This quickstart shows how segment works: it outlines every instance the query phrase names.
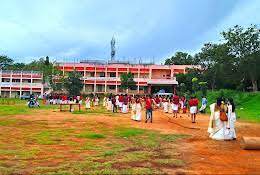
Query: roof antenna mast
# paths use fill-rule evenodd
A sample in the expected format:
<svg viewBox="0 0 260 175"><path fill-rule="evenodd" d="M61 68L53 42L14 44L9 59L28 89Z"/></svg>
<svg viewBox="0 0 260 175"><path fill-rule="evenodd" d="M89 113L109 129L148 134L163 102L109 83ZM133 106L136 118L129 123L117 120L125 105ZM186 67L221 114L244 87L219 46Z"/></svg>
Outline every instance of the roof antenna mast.
<svg viewBox="0 0 260 175"><path fill-rule="evenodd" d="M115 56L116 52L115 45L115 40L114 35L111 40L111 60L112 62L115 61Z"/></svg>

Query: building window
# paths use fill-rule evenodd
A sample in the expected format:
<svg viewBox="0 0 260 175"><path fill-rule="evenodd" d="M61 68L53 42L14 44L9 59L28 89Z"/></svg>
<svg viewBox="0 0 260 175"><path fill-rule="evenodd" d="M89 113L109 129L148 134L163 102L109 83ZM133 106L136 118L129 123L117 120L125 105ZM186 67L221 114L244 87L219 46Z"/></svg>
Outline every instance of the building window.
<svg viewBox="0 0 260 175"><path fill-rule="evenodd" d="M108 86L110 90L115 90L116 88L116 86L114 85L110 85Z"/></svg>
<svg viewBox="0 0 260 175"><path fill-rule="evenodd" d="M100 75L100 77L105 77L105 72L102 72L98 75Z"/></svg>
<svg viewBox="0 0 260 175"><path fill-rule="evenodd" d="M20 79L12 79L12 82L20 82Z"/></svg>
<svg viewBox="0 0 260 175"><path fill-rule="evenodd" d="M137 86L132 86L131 85L130 90L137 90Z"/></svg>
<svg viewBox="0 0 260 175"><path fill-rule="evenodd" d="M8 78L2 78L2 82L10 82L10 79Z"/></svg>
<svg viewBox="0 0 260 175"><path fill-rule="evenodd" d="M102 86L103 87L102 85L97 85L97 92L102 92L103 90Z"/></svg>
<svg viewBox="0 0 260 175"><path fill-rule="evenodd" d="M82 71L78 73L82 76L84 76L84 72L83 73Z"/></svg>
<svg viewBox="0 0 260 175"><path fill-rule="evenodd" d="M116 73L115 72L111 72L110 75L110 77L116 77Z"/></svg>
<svg viewBox="0 0 260 175"><path fill-rule="evenodd" d="M90 75L90 77L94 77L95 73L93 72L91 72Z"/></svg>

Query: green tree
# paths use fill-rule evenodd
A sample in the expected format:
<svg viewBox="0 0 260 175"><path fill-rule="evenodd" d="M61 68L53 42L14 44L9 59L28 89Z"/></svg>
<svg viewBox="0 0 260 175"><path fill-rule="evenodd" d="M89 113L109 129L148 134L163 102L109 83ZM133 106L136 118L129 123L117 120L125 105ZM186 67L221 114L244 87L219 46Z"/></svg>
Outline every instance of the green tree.
<svg viewBox="0 0 260 175"><path fill-rule="evenodd" d="M7 67L12 65L14 61L12 61L14 60L5 55L0 55L0 69L6 69Z"/></svg>
<svg viewBox="0 0 260 175"><path fill-rule="evenodd" d="M166 59L165 61L165 65L190 65L197 64L194 61L192 56L187 53L181 52L176 52L174 56L171 57Z"/></svg>
<svg viewBox="0 0 260 175"><path fill-rule="evenodd" d="M125 73L121 74L120 78L121 82L121 88L124 89L128 89L136 86L136 82L134 81L134 77L132 73L130 71L129 73Z"/></svg>
<svg viewBox="0 0 260 175"><path fill-rule="evenodd" d="M199 82L198 84L203 96L206 96L207 94L207 82Z"/></svg>
<svg viewBox="0 0 260 175"><path fill-rule="evenodd" d="M229 54L229 50L226 44L218 44L206 43L198 54L195 55L195 58L200 61L198 61L202 67L204 80L209 83L209 87L213 90L216 88L235 88L235 87L239 81L237 76L235 75L236 73L237 68L235 64L234 63L234 56L230 55Z"/></svg>
<svg viewBox="0 0 260 175"><path fill-rule="evenodd" d="M67 90L70 95L74 96L79 95L81 90L82 90L83 86L83 84L81 80L80 80L82 77L83 76L74 70L73 72L69 72L67 77L65 79L64 85L66 90Z"/></svg>
<svg viewBox="0 0 260 175"><path fill-rule="evenodd" d="M242 79L248 79L251 81L252 85L253 91L257 91L258 89L259 73L259 68L257 64L260 62L259 59L260 59L259 55L260 47L260 31L257 27L256 25L252 25L249 27L245 29L242 27L237 25L232 28L231 27L228 31L222 32L223 39L224 38L225 39L229 48L229 54L230 54L236 57L235 63L238 67L239 72L243 76Z"/></svg>

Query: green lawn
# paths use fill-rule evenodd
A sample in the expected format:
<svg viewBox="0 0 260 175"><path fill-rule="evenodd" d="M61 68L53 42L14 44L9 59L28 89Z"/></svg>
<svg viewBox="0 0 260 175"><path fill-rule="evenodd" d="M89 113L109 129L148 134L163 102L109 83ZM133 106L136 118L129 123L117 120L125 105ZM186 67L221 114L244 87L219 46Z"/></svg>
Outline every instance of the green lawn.
<svg viewBox="0 0 260 175"><path fill-rule="evenodd" d="M243 92L236 91L230 90L222 90L218 91L208 91L207 97L208 101L208 104L212 104L219 96L223 96L226 98L233 98L234 101L236 105L236 111L238 119L241 120L252 122L260 122L260 92L255 93ZM209 108L207 111L209 112Z"/></svg>
<svg viewBox="0 0 260 175"><path fill-rule="evenodd" d="M41 109L57 109L58 107L59 106L43 105L41 100L39 101L40 103L40 108L28 108L27 104L27 100L13 99L1 99L0 97L0 117L2 116L6 116L22 114L30 114L35 111Z"/></svg>

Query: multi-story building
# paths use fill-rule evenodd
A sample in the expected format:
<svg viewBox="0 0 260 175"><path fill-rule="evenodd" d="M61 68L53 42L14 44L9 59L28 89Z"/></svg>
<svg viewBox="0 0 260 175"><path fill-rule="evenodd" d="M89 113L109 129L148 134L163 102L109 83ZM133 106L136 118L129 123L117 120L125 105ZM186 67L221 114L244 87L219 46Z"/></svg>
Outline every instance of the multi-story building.
<svg viewBox="0 0 260 175"><path fill-rule="evenodd" d="M59 63L57 67L59 70L63 71L63 74L75 70L79 72L82 76L82 80L84 84L83 93L121 93L126 92L120 88L121 83L120 78L120 74L131 72L134 76L134 80L137 86L130 89L129 88L127 93L138 94L148 94L157 92L161 89L163 89L167 92L173 92L175 87L178 83L176 79L175 75L181 73L185 73L187 68L193 68L198 66L186 65L153 65L137 64L115 63L106 64L91 62L83 62L79 63Z"/></svg>
<svg viewBox="0 0 260 175"><path fill-rule="evenodd" d="M43 74L39 72L35 71L18 71L4 70L0 70L0 97L20 97L23 95L35 94L36 95L42 95L43 93L43 86L42 82L43 78Z"/></svg>

